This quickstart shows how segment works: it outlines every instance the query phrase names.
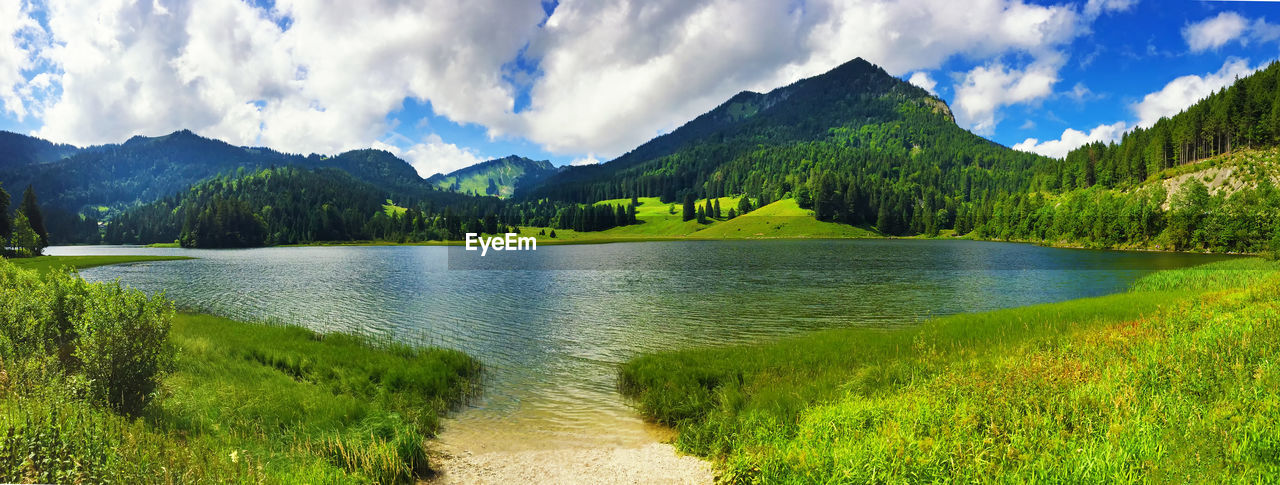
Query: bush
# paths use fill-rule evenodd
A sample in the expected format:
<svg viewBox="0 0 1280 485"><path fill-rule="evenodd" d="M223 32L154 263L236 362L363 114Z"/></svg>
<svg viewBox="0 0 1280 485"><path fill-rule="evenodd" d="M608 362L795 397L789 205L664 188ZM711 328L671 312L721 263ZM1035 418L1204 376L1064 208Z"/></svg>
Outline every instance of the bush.
<svg viewBox="0 0 1280 485"><path fill-rule="evenodd" d="M139 291L124 289L118 284L89 283L70 273L52 272L42 277L33 272L18 269L9 263L0 261L0 355L6 371L32 384L40 384L51 378L62 377L79 392L127 414L136 414L141 411L157 384L159 376L171 363L173 351L167 342L173 312L172 304L161 297L151 298Z"/></svg>
<svg viewBox="0 0 1280 485"><path fill-rule="evenodd" d="M172 352L168 344L168 335L173 313L172 304L161 298L149 298L139 291L123 289L117 283L92 285L89 298L76 326L77 337L74 354L86 379L90 395L111 405L114 409L129 414L139 413L157 386L159 374L168 368L172 361Z"/></svg>

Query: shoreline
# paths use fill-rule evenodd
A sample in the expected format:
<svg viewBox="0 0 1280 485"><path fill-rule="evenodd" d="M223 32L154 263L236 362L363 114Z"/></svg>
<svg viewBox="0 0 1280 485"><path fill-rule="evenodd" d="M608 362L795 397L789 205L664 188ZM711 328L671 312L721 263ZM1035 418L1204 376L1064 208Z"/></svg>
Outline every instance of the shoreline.
<svg viewBox="0 0 1280 485"><path fill-rule="evenodd" d="M1094 247L1072 242L1052 242L1029 240L1013 240L978 238L963 236L915 236L808 237L804 236L770 236L731 238L676 236L614 237L561 240L539 237L538 244L548 246L593 245L602 244L681 241L824 241L895 240L960 241L971 241L1018 244L1026 244L1049 248L1097 251L1155 253L1233 256L1244 257L1263 257L1264 253L1246 253L1172 250L1155 247ZM362 240L358 241L335 241L269 246L259 248L351 247L446 246L465 246L465 241L445 241L399 242ZM135 247L152 248L179 248L168 244L149 244ZM134 245L101 245L117 247L129 247ZM71 245L65 247L90 246L95 245ZM210 248L215 250L228 248ZM238 249L254 249L250 248L233 248Z"/></svg>
<svg viewBox="0 0 1280 485"><path fill-rule="evenodd" d="M637 412L635 418L646 429L645 433L612 443L593 443L582 445L565 439L551 444L534 436L518 436L514 432L502 439L471 429L452 431L457 423L454 417L463 410L456 407L440 415L441 423L436 434L427 438L423 445L432 471L418 478L419 482L448 484L538 482L645 483L651 482L697 484L712 483L715 477L711 462L694 456L678 452L671 443L675 431L645 422ZM235 320L204 312L182 310L175 315L175 345L191 351L225 346L249 333L287 335L292 327ZM184 256L43 256L24 260L22 266L43 273L66 267L77 270L106 265L198 259ZM203 373L216 371L201 357L188 357L184 366L201 368ZM175 389L186 389L196 381L184 375ZM237 447L254 448L241 442ZM179 390L179 395L192 392Z"/></svg>

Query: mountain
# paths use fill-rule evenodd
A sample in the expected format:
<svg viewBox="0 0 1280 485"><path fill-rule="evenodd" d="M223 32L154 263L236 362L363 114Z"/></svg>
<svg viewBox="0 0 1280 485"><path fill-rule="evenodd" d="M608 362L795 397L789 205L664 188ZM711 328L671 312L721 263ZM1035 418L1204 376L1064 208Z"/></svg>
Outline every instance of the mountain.
<svg viewBox="0 0 1280 485"><path fill-rule="evenodd" d="M794 197L802 209L813 209L817 219L872 226L886 234L933 233L953 226L960 207L1003 193L1024 191L1036 179L1045 177L1048 158L1009 149L958 127L946 102L860 58L822 74L764 93L743 92L666 135L660 136L609 162L595 166L569 168L516 195L518 199L586 202L637 196L659 196L664 204L684 198L712 198L744 194L763 203Z"/></svg>
<svg viewBox="0 0 1280 485"><path fill-rule="evenodd" d="M510 197L517 191L533 185L558 172L557 168L548 161L536 161L523 157L513 155L503 158L486 161L445 174L436 174L428 178L427 182L438 189L468 194Z"/></svg>
<svg viewBox="0 0 1280 485"><path fill-rule="evenodd" d="M313 168L330 167L344 170L361 180L398 194L414 194L431 188L415 172L410 165L387 152L378 150L358 150L332 156L284 154L267 148L239 147L217 140L202 137L188 130L183 130L157 137L136 136L121 144L102 145L74 151L33 138L24 140L7 133L1 140L14 139L34 148L24 151L22 157L6 158L6 165L24 163L21 169L0 171L0 183L7 187L22 187L33 184L44 205L57 210L77 212L98 207L116 209L150 202L185 189L215 175L244 170L293 165Z"/></svg>
<svg viewBox="0 0 1280 485"><path fill-rule="evenodd" d="M0 130L0 167L11 167L52 162L69 156L77 152L78 148L65 144L57 144L34 137Z"/></svg>

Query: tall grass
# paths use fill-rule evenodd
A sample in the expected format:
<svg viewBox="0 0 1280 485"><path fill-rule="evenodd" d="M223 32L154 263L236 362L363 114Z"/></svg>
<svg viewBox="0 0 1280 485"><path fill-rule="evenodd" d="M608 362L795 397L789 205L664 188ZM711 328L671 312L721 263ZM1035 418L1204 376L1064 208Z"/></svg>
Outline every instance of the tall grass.
<svg viewBox="0 0 1280 485"><path fill-rule="evenodd" d="M1280 477L1280 339L1273 338L1280 329L1280 278L1270 263L1246 262L1155 275L1136 285L1137 291L1093 299L937 319L911 330L839 330L751 346L674 352L642 356L622 366L620 384L644 415L677 428L680 449L716 459L725 481L766 483L979 482L1273 481Z"/></svg>
<svg viewBox="0 0 1280 485"><path fill-rule="evenodd" d="M458 351L414 346L344 334L321 334L298 327L245 323L203 314L154 312L146 296L111 285L89 284L73 276L52 270L39 277L0 261L0 331L0 447L0 481L67 483L225 483L408 483L425 476L429 468L424 444L439 429L439 416L472 392L482 370L476 361ZM147 349L172 349L176 352L152 387L116 386L100 397L95 383L132 377ZM166 334L148 333L128 321L164 319ZM136 408L113 405L114 395L135 396ZM90 316L71 320L38 317L47 313ZM65 295L88 295L87 305ZM111 336L135 334L140 338L131 340Z"/></svg>

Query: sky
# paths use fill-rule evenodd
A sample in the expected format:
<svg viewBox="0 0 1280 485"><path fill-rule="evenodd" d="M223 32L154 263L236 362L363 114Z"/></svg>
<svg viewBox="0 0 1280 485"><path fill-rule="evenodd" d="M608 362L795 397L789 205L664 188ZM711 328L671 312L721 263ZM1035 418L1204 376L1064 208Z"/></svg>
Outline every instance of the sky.
<svg viewBox="0 0 1280 485"><path fill-rule="evenodd" d="M184 128L238 145L266 146L285 152L330 154L356 148L384 148L411 163L423 177L512 154L564 164L596 163L609 160L709 110L741 90L768 91L861 57L939 96L951 106L959 125L1007 146L1057 157L1086 142L1116 140L1126 131L1170 115L1280 57L1280 2L1179 0L562 0L252 0L0 0L0 128L78 146L121 142L135 135L157 136Z"/></svg>

